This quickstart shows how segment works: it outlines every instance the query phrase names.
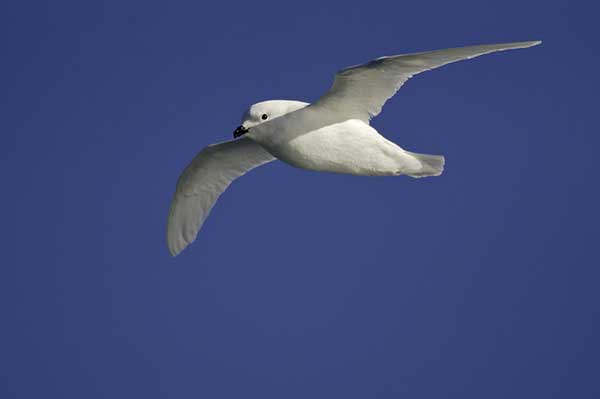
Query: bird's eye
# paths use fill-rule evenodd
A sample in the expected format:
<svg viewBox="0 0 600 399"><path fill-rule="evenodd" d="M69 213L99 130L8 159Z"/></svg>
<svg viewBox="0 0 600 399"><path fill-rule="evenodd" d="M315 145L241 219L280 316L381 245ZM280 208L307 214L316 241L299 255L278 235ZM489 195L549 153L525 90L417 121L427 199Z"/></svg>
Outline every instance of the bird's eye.
<svg viewBox="0 0 600 399"><path fill-rule="evenodd" d="M268 117L268 115L266 114L264 114L261 116L262 120L266 120Z"/></svg>

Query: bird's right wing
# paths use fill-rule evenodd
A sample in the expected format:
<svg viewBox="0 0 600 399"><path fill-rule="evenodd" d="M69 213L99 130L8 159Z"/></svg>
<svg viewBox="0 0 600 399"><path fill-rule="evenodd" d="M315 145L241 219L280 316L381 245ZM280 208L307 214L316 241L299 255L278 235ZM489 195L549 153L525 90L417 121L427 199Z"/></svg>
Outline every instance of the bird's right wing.
<svg viewBox="0 0 600 399"><path fill-rule="evenodd" d="M406 81L416 74L436 68L454 62L471 58L498 51L530 47L542 43L538 41L523 42L470 46L410 54L382 57L361 65L354 66L343 69L336 74L332 87L316 102L311 106L325 109L329 112L334 112L345 119L358 119L368 123L371 118L379 114L385 102L395 94Z"/></svg>
<svg viewBox="0 0 600 399"><path fill-rule="evenodd" d="M258 144L247 137L236 140L211 145L202 150L183 171L179 178L170 209L167 227L167 242L170 253L175 256L193 242L204 221L218 198L235 179L243 175L252 169L276 159Z"/></svg>

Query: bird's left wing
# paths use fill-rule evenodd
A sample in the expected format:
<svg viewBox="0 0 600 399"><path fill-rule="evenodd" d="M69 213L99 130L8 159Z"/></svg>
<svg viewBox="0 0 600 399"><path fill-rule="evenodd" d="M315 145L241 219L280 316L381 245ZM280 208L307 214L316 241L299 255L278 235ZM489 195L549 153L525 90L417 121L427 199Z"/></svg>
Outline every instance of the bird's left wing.
<svg viewBox="0 0 600 399"><path fill-rule="evenodd" d="M248 138L240 139L211 145L200 151L180 175L170 209L167 226L167 243L170 252L174 257L195 240L197 234L218 198L236 178L259 166L276 159L258 144Z"/></svg>
<svg viewBox="0 0 600 399"><path fill-rule="evenodd" d="M521 42L472 46L377 58L365 64L345 68L337 73L333 84L329 91L311 106L325 109L330 112L335 112L345 119L359 119L368 123L371 118L379 114L385 102L394 95L407 80L416 74L454 62L498 51L530 47L542 43L538 41Z"/></svg>

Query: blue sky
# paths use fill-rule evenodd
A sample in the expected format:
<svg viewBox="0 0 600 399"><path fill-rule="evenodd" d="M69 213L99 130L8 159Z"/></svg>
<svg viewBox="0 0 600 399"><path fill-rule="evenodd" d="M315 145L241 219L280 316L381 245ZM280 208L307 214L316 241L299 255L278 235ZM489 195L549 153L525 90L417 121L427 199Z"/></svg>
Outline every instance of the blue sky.
<svg viewBox="0 0 600 399"><path fill-rule="evenodd" d="M7 223L0 234L5 249L0 286L2 308L0 396L8 398L224 398L247 397L274 398L507 398L591 398L600 395L597 360L600 354L598 216L598 94L597 9L586 2L460 1L448 2L245 2L3 2L0 8L2 55L0 145L4 192L0 199ZM436 179L368 178L307 172L277 162L255 170L237 182L221 198L194 244L178 258L169 257L164 238L166 216L177 176L190 159L207 144L229 139L244 109L254 102L275 98L313 101L329 88L335 70L379 56L472 44L543 39L541 47L491 55L422 74L409 81L372 123L381 133L411 151L446 155L446 172Z"/></svg>

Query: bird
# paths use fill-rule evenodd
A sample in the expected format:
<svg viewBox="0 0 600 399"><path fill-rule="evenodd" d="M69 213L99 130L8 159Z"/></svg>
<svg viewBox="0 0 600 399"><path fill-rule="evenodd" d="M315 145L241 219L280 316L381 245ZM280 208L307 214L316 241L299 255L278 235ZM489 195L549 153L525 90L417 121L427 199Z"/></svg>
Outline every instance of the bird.
<svg viewBox="0 0 600 399"><path fill-rule="evenodd" d="M234 180L253 169L278 159L292 166L313 171L341 173L362 176L392 176L405 175L416 178L441 175L444 169L445 159L442 155L422 154L408 151L387 139L370 125L370 120L381 112L383 105L414 75L452 63L499 51L537 46L542 41L527 41L508 43L470 46L376 58L366 63L345 68L336 73L331 88L313 103L288 100L269 100L253 104L243 113L240 126L234 130L232 140L209 145L197 154L179 177L168 215L167 228L167 245L171 255L176 256L195 240L202 225L219 197Z"/></svg>

